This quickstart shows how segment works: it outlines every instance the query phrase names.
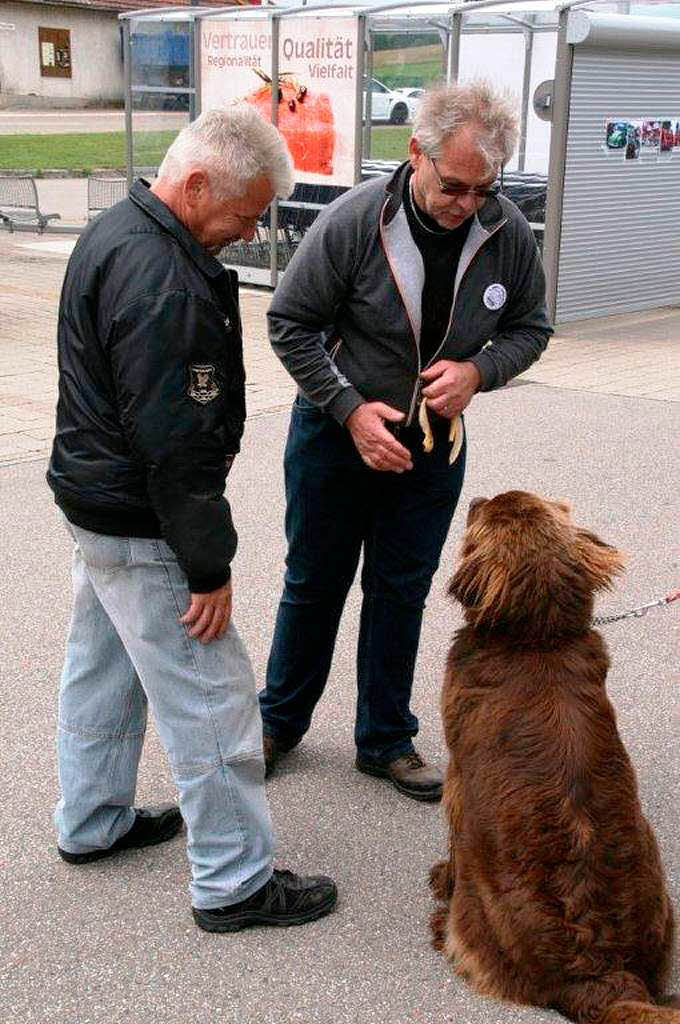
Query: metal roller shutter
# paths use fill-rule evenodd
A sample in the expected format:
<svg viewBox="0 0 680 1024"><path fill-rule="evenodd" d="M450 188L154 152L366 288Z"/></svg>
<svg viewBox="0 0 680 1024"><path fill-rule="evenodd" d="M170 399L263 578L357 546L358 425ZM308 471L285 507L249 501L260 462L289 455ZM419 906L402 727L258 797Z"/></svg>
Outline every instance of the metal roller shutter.
<svg viewBox="0 0 680 1024"><path fill-rule="evenodd" d="M680 303L680 148L666 156L641 150L639 158L625 161L624 154L604 149L606 119L657 119L671 117L680 122L680 49L666 52L646 49L612 49L575 45L573 52L572 81L564 187L556 318L557 322Z"/></svg>

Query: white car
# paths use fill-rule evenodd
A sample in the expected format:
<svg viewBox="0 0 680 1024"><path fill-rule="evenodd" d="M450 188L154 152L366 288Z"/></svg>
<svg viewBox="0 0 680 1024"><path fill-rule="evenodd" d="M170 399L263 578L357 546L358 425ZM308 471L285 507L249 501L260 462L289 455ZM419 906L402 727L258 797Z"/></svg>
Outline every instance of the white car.
<svg viewBox="0 0 680 1024"><path fill-rule="evenodd" d="M409 115L409 121L413 121L422 97L426 90L420 87L401 87L393 91L400 94L405 98L408 107Z"/></svg>
<svg viewBox="0 0 680 1024"><path fill-rule="evenodd" d="M406 123L409 118L409 108L407 99L400 91L392 90L376 79L371 78L371 120L375 122L386 122L391 124L400 125ZM364 115L367 85L365 81L364 90Z"/></svg>

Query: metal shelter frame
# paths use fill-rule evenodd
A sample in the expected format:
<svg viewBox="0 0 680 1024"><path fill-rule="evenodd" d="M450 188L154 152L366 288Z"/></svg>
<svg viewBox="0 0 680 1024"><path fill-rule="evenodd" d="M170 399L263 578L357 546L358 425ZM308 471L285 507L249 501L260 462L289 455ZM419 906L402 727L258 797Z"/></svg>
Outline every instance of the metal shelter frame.
<svg viewBox="0 0 680 1024"><path fill-rule="evenodd" d="M133 177L133 93L151 91L154 87L133 85L130 40L133 21L189 21L194 29L189 89L155 87L155 91L189 94L189 117L193 118L201 111L200 74L200 22L205 18L225 20L262 19L272 23L272 80L277 81L279 69L279 33L281 21L290 17L347 16L357 18L359 37L365 39L365 50L359 49L356 81L355 154L355 183L361 180L361 159L370 156L371 90L367 90L365 113L362 117L363 81L373 75L373 36L379 32L429 31L438 33L444 47L445 81L457 80L459 74L461 37L466 32L522 32L524 36L524 68L520 106L520 143L517 157L519 170L524 171L534 37L539 31L556 34L556 46L543 250L549 310L554 317L556 306L562 221L562 206L570 103L572 46L566 37L569 14L574 9L628 9L631 5L595 0L459 0L455 2L380 0L366 5L341 5L324 2L286 6L190 7L132 11L119 15L123 27L127 177L130 185ZM275 200L269 213L270 270L260 272L258 282L275 286L279 276L277 240L280 201ZM272 121L277 124L278 108L276 91L272 89ZM494 20L490 23L480 22L476 15L486 15Z"/></svg>

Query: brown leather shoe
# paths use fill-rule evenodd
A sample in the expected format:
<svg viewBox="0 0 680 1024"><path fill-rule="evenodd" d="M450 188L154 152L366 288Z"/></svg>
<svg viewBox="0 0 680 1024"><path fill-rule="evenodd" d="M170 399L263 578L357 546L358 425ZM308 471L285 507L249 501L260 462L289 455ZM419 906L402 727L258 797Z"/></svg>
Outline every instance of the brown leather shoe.
<svg viewBox="0 0 680 1024"><path fill-rule="evenodd" d="M293 749L299 741L292 743L284 743L272 735L263 733L263 749L265 765L265 778L270 777L273 773L277 763L281 756Z"/></svg>
<svg viewBox="0 0 680 1024"><path fill-rule="evenodd" d="M358 770L366 774L387 779L403 794L417 800L433 802L441 800L443 784L443 776L438 768L426 764L417 751L414 750L390 762L382 764L357 755L355 765Z"/></svg>

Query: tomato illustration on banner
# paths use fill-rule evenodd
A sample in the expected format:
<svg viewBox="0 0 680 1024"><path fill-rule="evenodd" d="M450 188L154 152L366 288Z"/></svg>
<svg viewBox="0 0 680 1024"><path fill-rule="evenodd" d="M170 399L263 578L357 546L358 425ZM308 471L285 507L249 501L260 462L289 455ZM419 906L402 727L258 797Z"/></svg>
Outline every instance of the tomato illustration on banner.
<svg viewBox="0 0 680 1024"><path fill-rule="evenodd" d="M316 91L301 83L292 73L283 72L279 75L278 96L278 127L286 140L296 169L324 175L332 175L335 144L335 133L332 107L328 94ZM265 84L243 98L255 106L265 119L271 120L273 84L271 78L259 69L252 68Z"/></svg>
<svg viewBox="0 0 680 1024"><path fill-rule="evenodd" d="M277 124L289 147L294 165L296 182L348 186L354 185L357 168L357 104L361 102L357 84L357 55L362 44L358 19L343 17L320 18L305 13L281 19L278 36L278 60L272 60L272 32L269 18L225 16L202 19L200 34L200 94L202 111L235 101L244 101L254 106L265 120L272 120L272 91L276 90Z"/></svg>

